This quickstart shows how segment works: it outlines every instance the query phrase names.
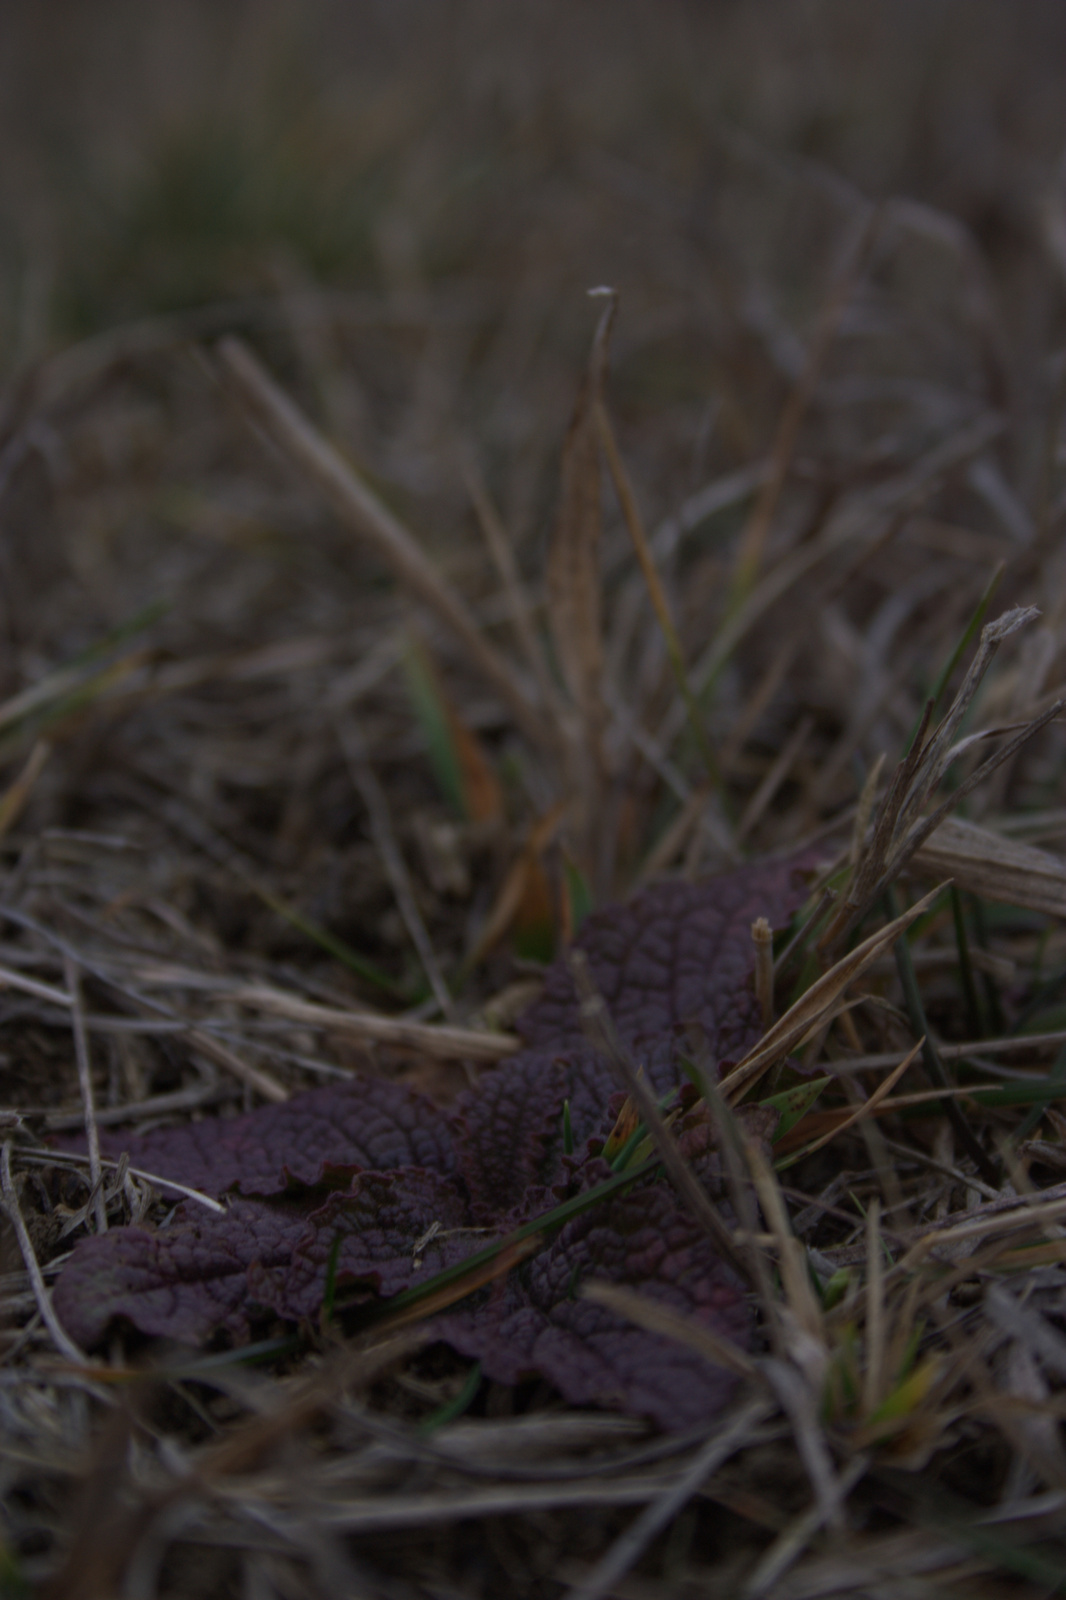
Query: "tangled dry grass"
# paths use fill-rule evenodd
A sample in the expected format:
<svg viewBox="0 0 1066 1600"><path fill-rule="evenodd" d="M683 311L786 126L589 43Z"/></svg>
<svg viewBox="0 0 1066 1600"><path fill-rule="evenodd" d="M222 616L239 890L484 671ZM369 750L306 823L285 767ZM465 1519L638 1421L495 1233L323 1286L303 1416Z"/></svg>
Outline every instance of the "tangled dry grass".
<svg viewBox="0 0 1066 1600"><path fill-rule="evenodd" d="M1054 1594L1066 1584L1065 1390L1066 754L1058 700L1066 674L1066 207L1053 125L1064 32L1057 7L871 5L861 28L845 7L456 7L440 17L323 5L242 12L66 7L54 40L33 7L10 8L8 67L47 87L32 106L10 87L3 283L0 988L2 1592L58 1596L619 1597ZM827 1082L770 1167L736 1144L736 1236L761 1312L760 1348L743 1356L617 1290L608 1303L741 1369L741 1396L711 1433L662 1437L628 1417L568 1410L545 1385L495 1386L411 1326L345 1345L325 1337L251 1359L115 1343L87 1357L53 1318L48 1287L79 1235L170 1211L146 1175L50 1148L51 1134L231 1113L349 1073L383 1072L445 1101L513 1047L508 1029L583 912L664 873L703 874L809 843L823 851L823 874L789 937L758 948L767 1037L713 1101L724 1127L758 1077Z"/></svg>

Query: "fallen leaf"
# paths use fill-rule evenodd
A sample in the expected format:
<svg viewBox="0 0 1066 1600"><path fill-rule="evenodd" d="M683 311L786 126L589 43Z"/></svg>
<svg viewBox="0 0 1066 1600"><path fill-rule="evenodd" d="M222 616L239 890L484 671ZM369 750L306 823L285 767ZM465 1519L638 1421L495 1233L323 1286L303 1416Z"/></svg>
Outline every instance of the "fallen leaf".
<svg viewBox="0 0 1066 1600"><path fill-rule="evenodd" d="M335 1264L335 1306L381 1306L524 1228L528 1234L563 1195L578 1197L613 1174L598 1154L618 1112L613 1075L584 1036L569 967L559 962L548 974L543 994L518 1023L527 1048L486 1074L449 1115L404 1088L373 1078L333 1084L245 1115L136 1135L105 1133L108 1154L128 1150L136 1166L231 1200L221 1217L183 1204L165 1228L126 1227L80 1240L54 1288L56 1313L82 1346L98 1345L115 1322L196 1345L219 1331L240 1343L265 1320L313 1321L322 1306L331 1257ZM629 1286L742 1347L751 1337L750 1315L742 1286L670 1187L652 1172L551 1229L507 1258L517 1264L505 1277L489 1268L433 1326L439 1337L482 1362L486 1376L505 1382L540 1373L571 1401L637 1411L672 1429L713 1418L730 1391L734 1376L577 1293L586 1278ZM685 1030L698 1023L713 1055L734 1060L760 1037L760 1018L752 986L750 923L759 914L779 926L804 899L795 861L753 866L700 884L666 883L588 917L578 939L621 1035L659 1097L682 1087ZM721 1177L707 1110L681 1093L680 1149L702 1181L716 1189ZM564 1102L569 1101L573 1154L564 1147ZM776 1110L753 1108L767 1128L778 1119ZM448 1302L436 1295L420 1314Z"/></svg>

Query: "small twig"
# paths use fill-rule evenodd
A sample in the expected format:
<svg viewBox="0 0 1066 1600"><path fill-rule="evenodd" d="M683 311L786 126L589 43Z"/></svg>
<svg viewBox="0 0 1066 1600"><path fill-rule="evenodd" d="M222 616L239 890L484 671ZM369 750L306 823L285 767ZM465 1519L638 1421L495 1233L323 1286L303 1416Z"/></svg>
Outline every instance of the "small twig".
<svg viewBox="0 0 1066 1600"><path fill-rule="evenodd" d="M82 1004L78 968L70 954L64 953L65 978L70 999L71 1019L87 1143L90 1176L93 1189L93 1209L97 1232L104 1233L108 1229L106 1206L103 1190L98 1130L96 1121L89 1046Z"/></svg>
<svg viewBox="0 0 1066 1600"><path fill-rule="evenodd" d="M5 1208L16 1234L25 1267L40 1315L61 1354L76 1365L84 1367L90 1364L84 1352L71 1340L56 1316L49 1291L46 1285L20 1208L11 1170L11 1140L4 1142L0 1156L0 1177Z"/></svg>

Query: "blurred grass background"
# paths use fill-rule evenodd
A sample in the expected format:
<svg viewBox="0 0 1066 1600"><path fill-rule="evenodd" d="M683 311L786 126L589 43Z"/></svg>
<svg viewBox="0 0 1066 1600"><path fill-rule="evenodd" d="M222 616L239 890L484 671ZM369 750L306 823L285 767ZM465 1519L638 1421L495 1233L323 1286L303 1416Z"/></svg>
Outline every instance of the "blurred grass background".
<svg viewBox="0 0 1066 1600"><path fill-rule="evenodd" d="M664 290L679 239L716 271L734 246L712 232L724 165L745 156L754 168L785 158L820 164L825 185L853 183L873 199L902 193L951 213L969 229L1003 287L1005 316L1035 345L1047 337L1050 306L1039 268L1040 208L1061 160L1066 14L1057 0L863 0L750 0L584 0L580 3L270 0L239 4L8 0L3 9L0 69L0 361L7 372L50 348L128 317L274 289L288 274L372 292L502 281L539 287L550 328L575 293L600 277ZM781 285L802 303L807 264L804 236L790 232ZM780 215L761 217L762 248L771 254L781 242Z"/></svg>
<svg viewBox="0 0 1066 1600"><path fill-rule="evenodd" d="M760 714L759 760L774 759L802 702L813 714L816 766L807 776L803 827L852 796L851 750L871 760L914 721L879 678L864 702L853 673L871 627L871 659L893 646L895 679L921 694L1001 553L1011 559L1004 597L1057 604L1054 554L1066 272L1062 100L1066 10L1057 0L864 0L580 0L156 3L11 0L0 16L0 444L16 450L0 510L8 545L0 635L0 689L12 694L161 600L152 646L170 661L295 635L323 641L325 676L356 671L382 621L401 617L380 571L249 434L209 371L211 338L232 328L250 338L299 403L407 518L461 589L499 627L499 598L471 508L464 459L482 474L534 594L558 497L560 449L594 320L587 289L608 282L622 294L609 397L644 514L655 527L708 484L728 489L717 510L695 517L670 580L687 649L696 657L722 622L733 540L745 523L755 478L737 490L730 475L763 471L847 255L874 205L880 231L828 350L773 532L774 557L812 536L847 490L873 490L982 418L1000 418L995 466L971 482L954 476L925 544L860 571L841 610L830 587L786 598L714 689L711 736L722 742L787 631L808 629ZM604 554L612 681L653 726L671 690L619 516L608 510ZM291 837L331 835L316 798L300 828L269 738L261 758L263 850L299 859ZM217 771L243 787L254 762L219 749ZM211 787L202 750L188 768L201 807ZM553 800L532 771L523 780L538 811ZM133 740L142 761L159 729L150 718ZM658 830L677 795L647 799ZM321 753L296 764L314 794ZM490 708L473 701L473 724L499 731ZM294 711L293 738L302 750L310 723ZM161 747L159 772L187 770ZM778 842L769 816L757 843Z"/></svg>

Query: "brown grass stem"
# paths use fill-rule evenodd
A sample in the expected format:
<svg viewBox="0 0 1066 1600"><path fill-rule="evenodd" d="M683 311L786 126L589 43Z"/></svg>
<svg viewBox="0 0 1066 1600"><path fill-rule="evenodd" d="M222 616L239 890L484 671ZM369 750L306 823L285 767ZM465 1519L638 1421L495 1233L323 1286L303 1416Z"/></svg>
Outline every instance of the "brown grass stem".
<svg viewBox="0 0 1066 1600"><path fill-rule="evenodd" d="M602 401L596 405L595 418L597 430L616 494L664 641L676 684L688 714L689 725L704 764L711 789L722 792L721 774L710 743L704 714L690 685L681 644L662 582L657 569L637 503L635 493L619 449L606 407Z"/></svg>
<svg viewBox="0 0 1066 1600"><path fill-rule="evenodd" d="M80 1094L82 1102L92 1194L92 1203L97 1233L105 1233L108 1227L106 1203L103 1191L99 1136L95 1112L95 1102L89 1045L82 1002L79 971L69 951L64 953L65 980L70 1001L70 1013Z"/></svg>

